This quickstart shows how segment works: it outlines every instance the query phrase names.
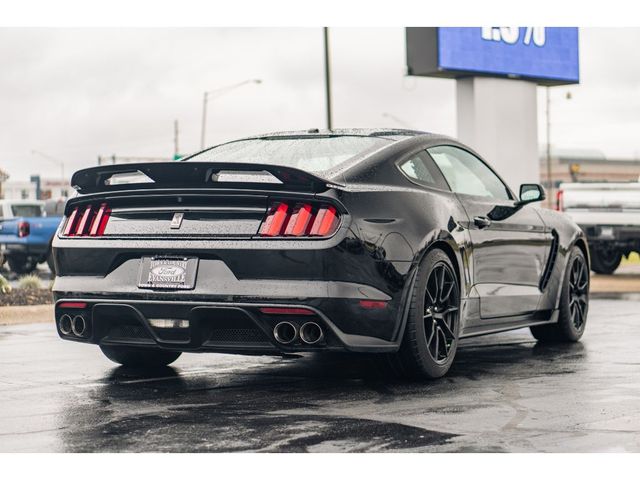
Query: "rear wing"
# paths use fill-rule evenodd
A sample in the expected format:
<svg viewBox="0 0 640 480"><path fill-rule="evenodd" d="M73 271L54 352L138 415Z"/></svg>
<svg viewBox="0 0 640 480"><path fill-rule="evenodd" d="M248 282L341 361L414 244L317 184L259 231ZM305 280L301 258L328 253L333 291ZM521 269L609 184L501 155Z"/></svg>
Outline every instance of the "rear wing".
<svg viewBox="0 0 640 480"><path fill-rule="evenodd" d="M295 168L276 165L245 163L203 162L190 162L173 162L126 164L100 166L79 170L72 176L71 185L80 193L84 194L135 189L207 188L278 190L304 191L318 193L333 187L344 186ZM230 174L230 176L242 177L242 181L222 179L221 174ZM256 181L258 177L266 175L272 176L272 181ZM134 181L123 182L125 176Z"/></svg>

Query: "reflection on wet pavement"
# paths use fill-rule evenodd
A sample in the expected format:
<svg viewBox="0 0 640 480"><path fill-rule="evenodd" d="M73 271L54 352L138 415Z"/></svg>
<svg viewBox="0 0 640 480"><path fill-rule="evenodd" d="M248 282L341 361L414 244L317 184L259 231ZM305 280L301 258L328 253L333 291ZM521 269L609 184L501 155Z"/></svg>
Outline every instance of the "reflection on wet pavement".
<svg viewBox="0 0 640 480"><path fill-rule="evenodd" d="M51 324L5 327L0 332L0 451L481 451L640 451L640 327L638 301L594 300L584 341L578 344L546 346L537 344L526 330L465 341L449 376L436 382L415 382L395 380L373 357L354 355L323 355L280 358L201 354L184 355L171 367L142 373L114 367L94 346L69 344L58 339Z"/></svg>

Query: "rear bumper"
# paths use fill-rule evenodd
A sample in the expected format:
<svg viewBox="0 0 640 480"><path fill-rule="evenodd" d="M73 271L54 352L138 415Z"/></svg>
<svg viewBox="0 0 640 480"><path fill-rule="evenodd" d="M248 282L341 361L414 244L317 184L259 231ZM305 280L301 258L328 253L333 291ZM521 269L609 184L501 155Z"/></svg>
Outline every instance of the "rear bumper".
<svg viewBox="0 0 640 480"><path fill-rule="evenodd" d="M578 224L586 236L590 245L596 245L599 243L608 243L606 244L617 243L623 245L636 244L640 244L640 225L613 225L604 223L599 225L587 224Z"/></svg>
<svg viewBox="0 0 640 480"><path fill-rule="evenodd" d="M55 306L55 314L58 333L62 339L104 345L150 347L189 352L210 352L256 354L274 354L313 351L392 352L398 349L399 343L370 336L346 333L320 309L307 303L229 302L138 300L84 298L59 298ZM288 322L295 326L297 333L306 322L314 322L322 328L323 334L322 340L314 344L305 343L298 333L292 343L284 344L276 339L273 328L281 322ZM64 315L71 319L82 317L84 324L83 333L61 328ZM153 322L158 319L185 320L180 328L158 328ZM361 321L380 322L379 317L389 315L389 311L361 312ZM284 314L280 312L287 308L294 308L307 313ZM265 308L277 308L276 313L260 310Z"/></svg>
<svg viewBox="0 0 640 480"><path fill-rule="evenodd" d="M43 257L48 253L49 248L49 244L30 244L26 242L22 243L8 243L0 241L0 253L7 257L15 255L21 255Z"/></svg>

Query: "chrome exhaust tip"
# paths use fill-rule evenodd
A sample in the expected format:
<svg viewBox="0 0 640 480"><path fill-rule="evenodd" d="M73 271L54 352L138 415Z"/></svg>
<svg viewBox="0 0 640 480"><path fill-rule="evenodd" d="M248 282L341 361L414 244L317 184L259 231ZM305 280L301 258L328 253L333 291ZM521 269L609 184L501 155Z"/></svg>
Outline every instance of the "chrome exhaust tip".
<svg viewBox="0 0 640 480"><path fill-rule="evenodd" d="M275 338L279 343L284 344L289 344L295 341L298 335L298 331L295 325L290 322L284 321L277 324L274 328L273 333Z"/></svg>
<svg viewBox="0 0 640 480"><path fill-rule="evenodd" d="M82 315L76 315L73 319L71 323L71 327L73 334L77 336L82 337L86 330L86 324L84 319Z"/></svg>
<svg viewBox="0 0 640 480"><path fill-rule="evenodd" d="M300 329L300 337L303 342L309 345L313 345L318 343L324 339L324 333L322 327L318 324L314 322L306 322Z"/></svg>
<svg viewBox="0 0 640 480"><path fill-rule="evenodd" d="M67 314L63 314L60 318L58 323L60 332L65 335L70 335L72 331L72 321L71 317Z"/></svg>

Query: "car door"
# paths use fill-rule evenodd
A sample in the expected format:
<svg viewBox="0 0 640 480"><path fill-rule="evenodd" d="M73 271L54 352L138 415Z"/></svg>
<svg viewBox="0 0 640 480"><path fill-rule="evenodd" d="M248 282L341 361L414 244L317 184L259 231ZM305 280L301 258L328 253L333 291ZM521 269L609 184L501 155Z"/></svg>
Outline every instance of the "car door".
<svg viewBox="0 0 640 480"><path fill-rule="evenodd" d="M468 215L467 225L472 243L473 270L472 277L480 302L480 318L496 318L523 315L536 311L541 295L539 283L544 270L552 236L546 232L545 225L533 207L516 205L516 200L507 186L480 158L461 148L453 146L436 146L427 150L458 197Z"/></svg>

